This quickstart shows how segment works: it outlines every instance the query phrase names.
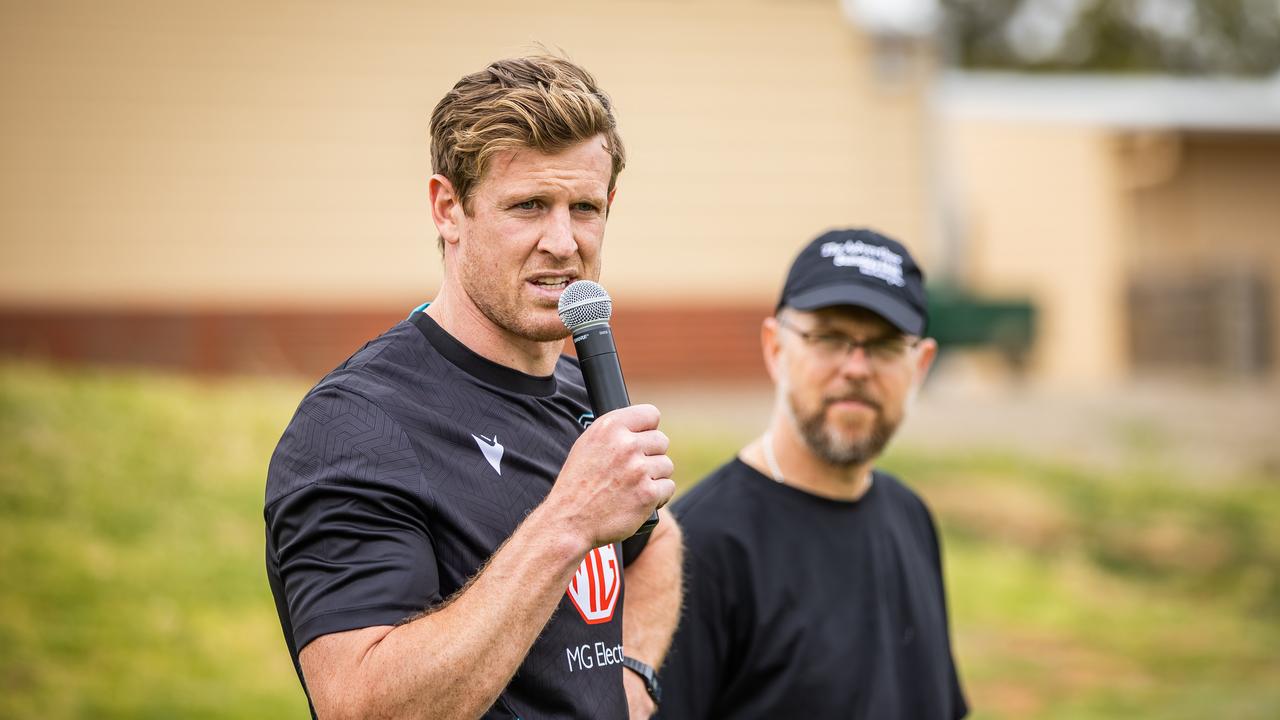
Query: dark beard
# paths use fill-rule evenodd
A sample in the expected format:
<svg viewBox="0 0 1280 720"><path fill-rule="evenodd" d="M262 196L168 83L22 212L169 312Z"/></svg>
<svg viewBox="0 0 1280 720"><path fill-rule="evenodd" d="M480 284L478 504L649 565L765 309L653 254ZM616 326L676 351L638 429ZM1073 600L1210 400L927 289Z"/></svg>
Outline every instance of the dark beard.
<svg viewBox="0 0 1280 720"><path fill-rule="evenodd" d="M865 464L879 456L896 430L897 423L888 420L879 404L860 393L852 393L846 398L852 398L871 405L876 411L875 420L870 434L855 442L836 441L825 431L825 415L830 404L844 398L825 399L817 412L807 416L800 416L793 400L792 409L803 438L812 452L829 465L840 467L851 467Z"/></svg>

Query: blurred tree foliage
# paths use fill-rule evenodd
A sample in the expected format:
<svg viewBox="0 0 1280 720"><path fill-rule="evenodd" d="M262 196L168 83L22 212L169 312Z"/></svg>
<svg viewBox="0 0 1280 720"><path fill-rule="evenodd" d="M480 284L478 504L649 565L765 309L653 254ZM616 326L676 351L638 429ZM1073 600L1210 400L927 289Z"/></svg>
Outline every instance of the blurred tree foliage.
<svg viewBox="0 0 1280 720"><path fill-rule="evenodd" d="M1013 69L1052 72L1162 72L1178 74L1266 75L1280 70L1280 0L940 0L945 14L944 37L951 64L970 69Z"/></svg>

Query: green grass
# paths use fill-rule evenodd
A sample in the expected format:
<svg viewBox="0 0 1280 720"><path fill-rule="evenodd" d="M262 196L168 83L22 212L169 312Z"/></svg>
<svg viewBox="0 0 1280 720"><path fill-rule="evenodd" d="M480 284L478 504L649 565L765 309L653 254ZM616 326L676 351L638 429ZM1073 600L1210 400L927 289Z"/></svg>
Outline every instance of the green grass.
<svg viewBox="0 0 1280 720"><path fill-rule="evenodd" d="M276 622L263 567L262 491L266 462L304 387L267 382L199 383L126 374L56 373L34 368L9 366L0 370L0 617L0 718L144 718L307 717L306 708Z"/></svg>
<svg viewBox="0 0 1280 720"><path fill-rule="evenodd" d="M956 649L978 718L1280 718L1280 490L1273 479L1226 478L1215 487L1141 467L1122 472L1050 465L999 453L936 457L902 451L886 458L885 465L909 479L931 503L943 529Z"/></svg>
<svg viewBox="0 0 1280 720"><path fill-rule="evenodd" d="M306 386L299 382L259 380L194 381L117 372L69 372L19 365L0 366L0 718L303 718L307 712L277 624L263 569L261 502L266 460ZM943 529L956 649L976 718L1280 718L1280 486L1263 478L1232 478L1213 484L1155 471L1145 463L1126 471L1032 461L1009 450L939 455L902 448L884 461L929 499ZM669 417L674 456L683 486L726 459L739 441Z"/></svg>

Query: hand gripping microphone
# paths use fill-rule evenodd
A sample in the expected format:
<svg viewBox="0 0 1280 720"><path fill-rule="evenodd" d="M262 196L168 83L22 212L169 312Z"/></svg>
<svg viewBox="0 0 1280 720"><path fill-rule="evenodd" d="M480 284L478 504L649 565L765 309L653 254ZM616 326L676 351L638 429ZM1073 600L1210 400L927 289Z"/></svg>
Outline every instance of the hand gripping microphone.
<svg viewBox="0 0 1280 720"><path fill-rule="evenodd" d="M596 282L580 280L569 285L562 293L558 305L558 315L571 333L593 412L597 418L608 412L631 405L628 396L609 322L612 311L612 301L607 292ZM636 532L635 536L648 535L659 521L656 510Z"/></svg>

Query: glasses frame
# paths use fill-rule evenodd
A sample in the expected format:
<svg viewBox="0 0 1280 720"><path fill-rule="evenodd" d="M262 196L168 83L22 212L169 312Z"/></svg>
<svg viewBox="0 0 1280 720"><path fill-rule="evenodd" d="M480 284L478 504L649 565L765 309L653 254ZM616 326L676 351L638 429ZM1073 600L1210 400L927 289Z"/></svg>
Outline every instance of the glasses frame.
<svg viewBox="0 0 1280 720"><path fill-rule="evenodd" d="M841 347L827 358L834 364L842 364L848 360L855 350L861 349L869 365L878 368L886 367L906 357L909 351L917 347L924 338L903 333L858 340L840 331L823 331L807 330L794 324L780 316L774 317L779 326L794 333L804 341L807 346L820 356L826 356L827 352L823 350L823 338L840 341ZM885 347L877 344L891 338L901 338L906 340L902 350L890 356L875 352L877 347Z"/></svg>

